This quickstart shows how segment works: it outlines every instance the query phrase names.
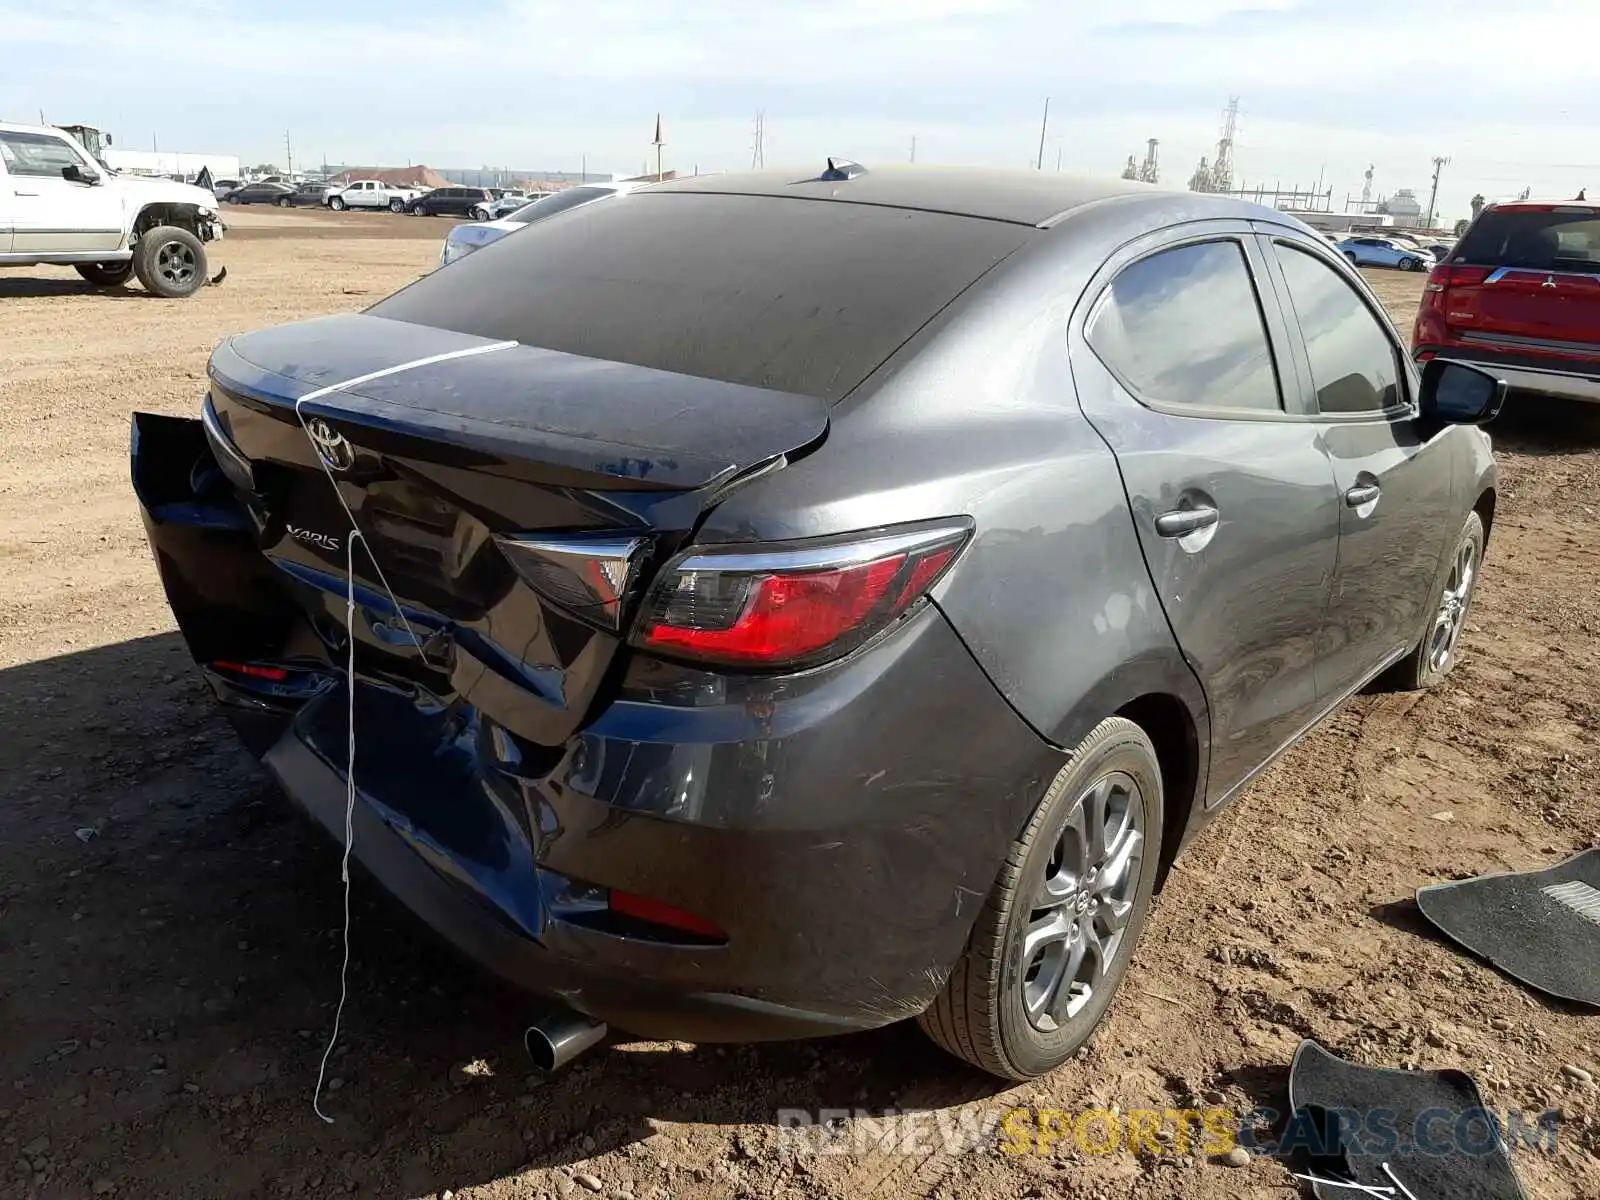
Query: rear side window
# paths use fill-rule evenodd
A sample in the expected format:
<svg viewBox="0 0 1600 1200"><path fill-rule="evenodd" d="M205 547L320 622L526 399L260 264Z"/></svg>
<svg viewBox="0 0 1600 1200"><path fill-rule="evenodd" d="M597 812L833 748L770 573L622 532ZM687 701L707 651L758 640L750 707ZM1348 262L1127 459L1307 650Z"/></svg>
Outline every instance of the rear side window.
<svg viewBox="0 0 1600 1200"><path fill-rule="evenodd" d="M424 278L369 310L379 316L601 359L838 401L974 281L1037 232L1031 226L861 204L760 196L646 192L587 205L538 222Z"/></svg>
<svg viewBox="0 0 1600 1200"><path fill-rule="evenodd" d="M1154 254L1125 268L1105 290L1085 334L1096 353L1140 398L1160 404L1186 407L1280 412L1280 393L1264 323L1242 247L1237 241L1227 240L1181 246Z"/></svg>
<svg viewBox="0 0 1600 1200"><path fill-rule="evenodd" d="M507 219L518 224L526 224L612 194L609 189L578 186L567 189L532 202L511 214Z"/></svg>
<svg viewBox="0 0 1600 1200"><path fill-rule="evenodd" d="M1481 265L1504 266L1550 271L1563 270L1591 271L1600 266L1600 214L1589 208L1566 211L1487 211L1469 229L1451 257L1453 261Z"/></svg>
<svg viewBox="0 0 1600 1200"><path fill-rule="evenodd" d="M1323 413L1377 412L1402 403L1395 346L1357 292L1330 266L1310 254L1282 243L1274 243L1305 345L1319 409Z"/></svg>

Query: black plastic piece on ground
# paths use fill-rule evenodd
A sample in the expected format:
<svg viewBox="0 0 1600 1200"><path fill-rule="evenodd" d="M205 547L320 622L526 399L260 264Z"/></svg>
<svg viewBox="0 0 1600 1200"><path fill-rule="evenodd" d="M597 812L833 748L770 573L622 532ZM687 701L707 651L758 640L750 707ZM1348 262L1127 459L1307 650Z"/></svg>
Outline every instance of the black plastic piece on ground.
<svg viewBox="0 0 1600 1200"><path fill-rule="evenodd" d="M1488 875L1462 881L1423 887L1415 896L1423 914L1447 936L1527 986L1562 1000L1600 1007L1600 849L1591 849L1552 867L1537 871Z"/></svg>
<svg viewBox="0 0 1600 1200"><path fill-rule="evenodd" d="M1406 1200L1395 1179L1418 1200L1527 1200L1510 1160L1501 1123L1487 1107L1473 1079L1460 1070L1410 1071L1363 1066L1340 1059L1314 1041L1306 1040L1298 1047L1290 1069L1289 1096L1292 1114L1283 1142L1295 1141L1310 1174L1390 1191L1393 1200ZM1343 1200L1375 1194L1328 1183L1311 1184L1316 1200Z"/></svg>

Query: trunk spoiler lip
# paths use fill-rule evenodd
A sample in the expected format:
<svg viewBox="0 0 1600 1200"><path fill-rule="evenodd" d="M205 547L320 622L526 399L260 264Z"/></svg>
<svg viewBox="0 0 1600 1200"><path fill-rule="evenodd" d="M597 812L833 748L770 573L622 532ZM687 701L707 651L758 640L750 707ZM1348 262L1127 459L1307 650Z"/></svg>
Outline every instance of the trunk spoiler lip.
<svg viewBox="0 0 1600 1200"><path fill-rule="evenodd" d="M312 341L345 328L368 339L379 325L390 327L396 349L389 360L403 363L425 339L445 348L492 344L492 340L361 314L346 314L227 338L211 356L207 374L218 389L254 404L278 410L295 410L390 437L440 442L487 460L526 458L532 446L538 463L615 478L619 490L697 491L722 487L777 460L792 460L819 444L829 431L829 405L821 398L701 378L646 367L590 359L536 347L515 346L504 352L418 366L419 370L466 372L476 361L521 355L513 361L534 388L541 368L556 376L595 367L627 380L634 388L659 389L676 411L662 415L702 420L707 441L705 449L663 448L627 438L545 426L518 413L498 419L465 411L471 403L434 407L373 395L407 378L407 370L344 389L335 380L306 376L310 363L274 367L261 360L277 359L293 346L292 330L318 328ZM720 444L712 405L747 397L771 412L772 434L765 439L735 432ZM269 357L250 343L264 334L279 344ZM557 378L568 394L554 405L572 408L571 385ZM625 411L612 417L620 432L628 428ZM366 372L340 371L355 378Z"/></svg>

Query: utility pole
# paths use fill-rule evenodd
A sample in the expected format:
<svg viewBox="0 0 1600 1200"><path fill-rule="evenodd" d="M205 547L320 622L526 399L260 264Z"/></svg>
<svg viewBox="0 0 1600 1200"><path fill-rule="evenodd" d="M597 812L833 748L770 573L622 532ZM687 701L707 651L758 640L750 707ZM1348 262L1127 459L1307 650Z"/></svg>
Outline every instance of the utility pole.
<svg viewBox="0 0 1600 1200"><path fill-rule="evenodd" d="M1430 200L1427 217L1427 228L1433 228L1435 223L1435 208L1441 172L1444 166L1449 164L1450 160L1449 156L1435 156L1432 160L1434 167Z"/></svg>
<svg viewBox="0 0 1600 1200"><path fill-rule="evenodd" d="M581 157L581 182L586 184L587 180L587 157L585 152Z"/></svg>
<svg viewBox="0 0 1600 1200"><path fill-rule="evenodd" d="M661 182L664 177L663 164L663 149L664 143L662 135L662 128L661 119L659 111L656 116L655 130L652 144L655 146L657 162L657 181Z"/></svg>
<svg viewBox="0 0 1600 1200"><path fill-rule="evenodd" d="M1056 166L1056 170L1059 174L1062 168L1063 154L1063 149L1058 146L1058 150Z"/></svg>
<svg viewBox="0 0 1600 1200"><path fill-rule="evenodd" d="M751 170L764 168L764 111L759 109L755 115L753 135Z"/></svg>
<svg viewBox="0 0 1600 1200"><path fill-rule="evenodd" d="M910 151L909 162L914 164L916 160L916 147L917 139L916 135L912 135L910 145Z"/></svg>
<svg viewBox="0 0 1600 1200"><path fill-rule="evenodd" d="M1036 170L1042 170L1046 134L1048 125L1049 97L1045 97L1038 154L1035 166Z"/></svg>
<svg viewBox="0 0 1600 1200"><path fill-rule="evenodd" d="M290 133L286 129L285 134L286 165L285 174L292 177L293 171L292 148L290 138Z"/></svg>

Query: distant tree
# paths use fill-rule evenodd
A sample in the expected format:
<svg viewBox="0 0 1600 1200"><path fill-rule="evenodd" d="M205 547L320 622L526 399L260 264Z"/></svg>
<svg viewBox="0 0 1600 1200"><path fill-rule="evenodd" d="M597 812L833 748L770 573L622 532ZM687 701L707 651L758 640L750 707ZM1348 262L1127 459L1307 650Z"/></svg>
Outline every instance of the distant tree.
<svg viewBox="0 0 1600 1200"><path fill-rule="evenodd" d="M1465 232L1470 222L1464 218L1456 222L1454 226L1454 233L1457 238L1461 237Z"/></svg>
<svg viewBox="0 0 1600 1200"><path fill-rule="evenodd" d="M1480 213L1486 202L1485 197L1481 194L1475 194L1471 201L1471 207L1472 219L1476 219Z"/></svg>
<svg viewBox="0 0 1600 1200"><path fill-rule="evenodd" d="M248 168L248 173L255 175L271 175L284 173L274 164L268 163Z"/></svg>

